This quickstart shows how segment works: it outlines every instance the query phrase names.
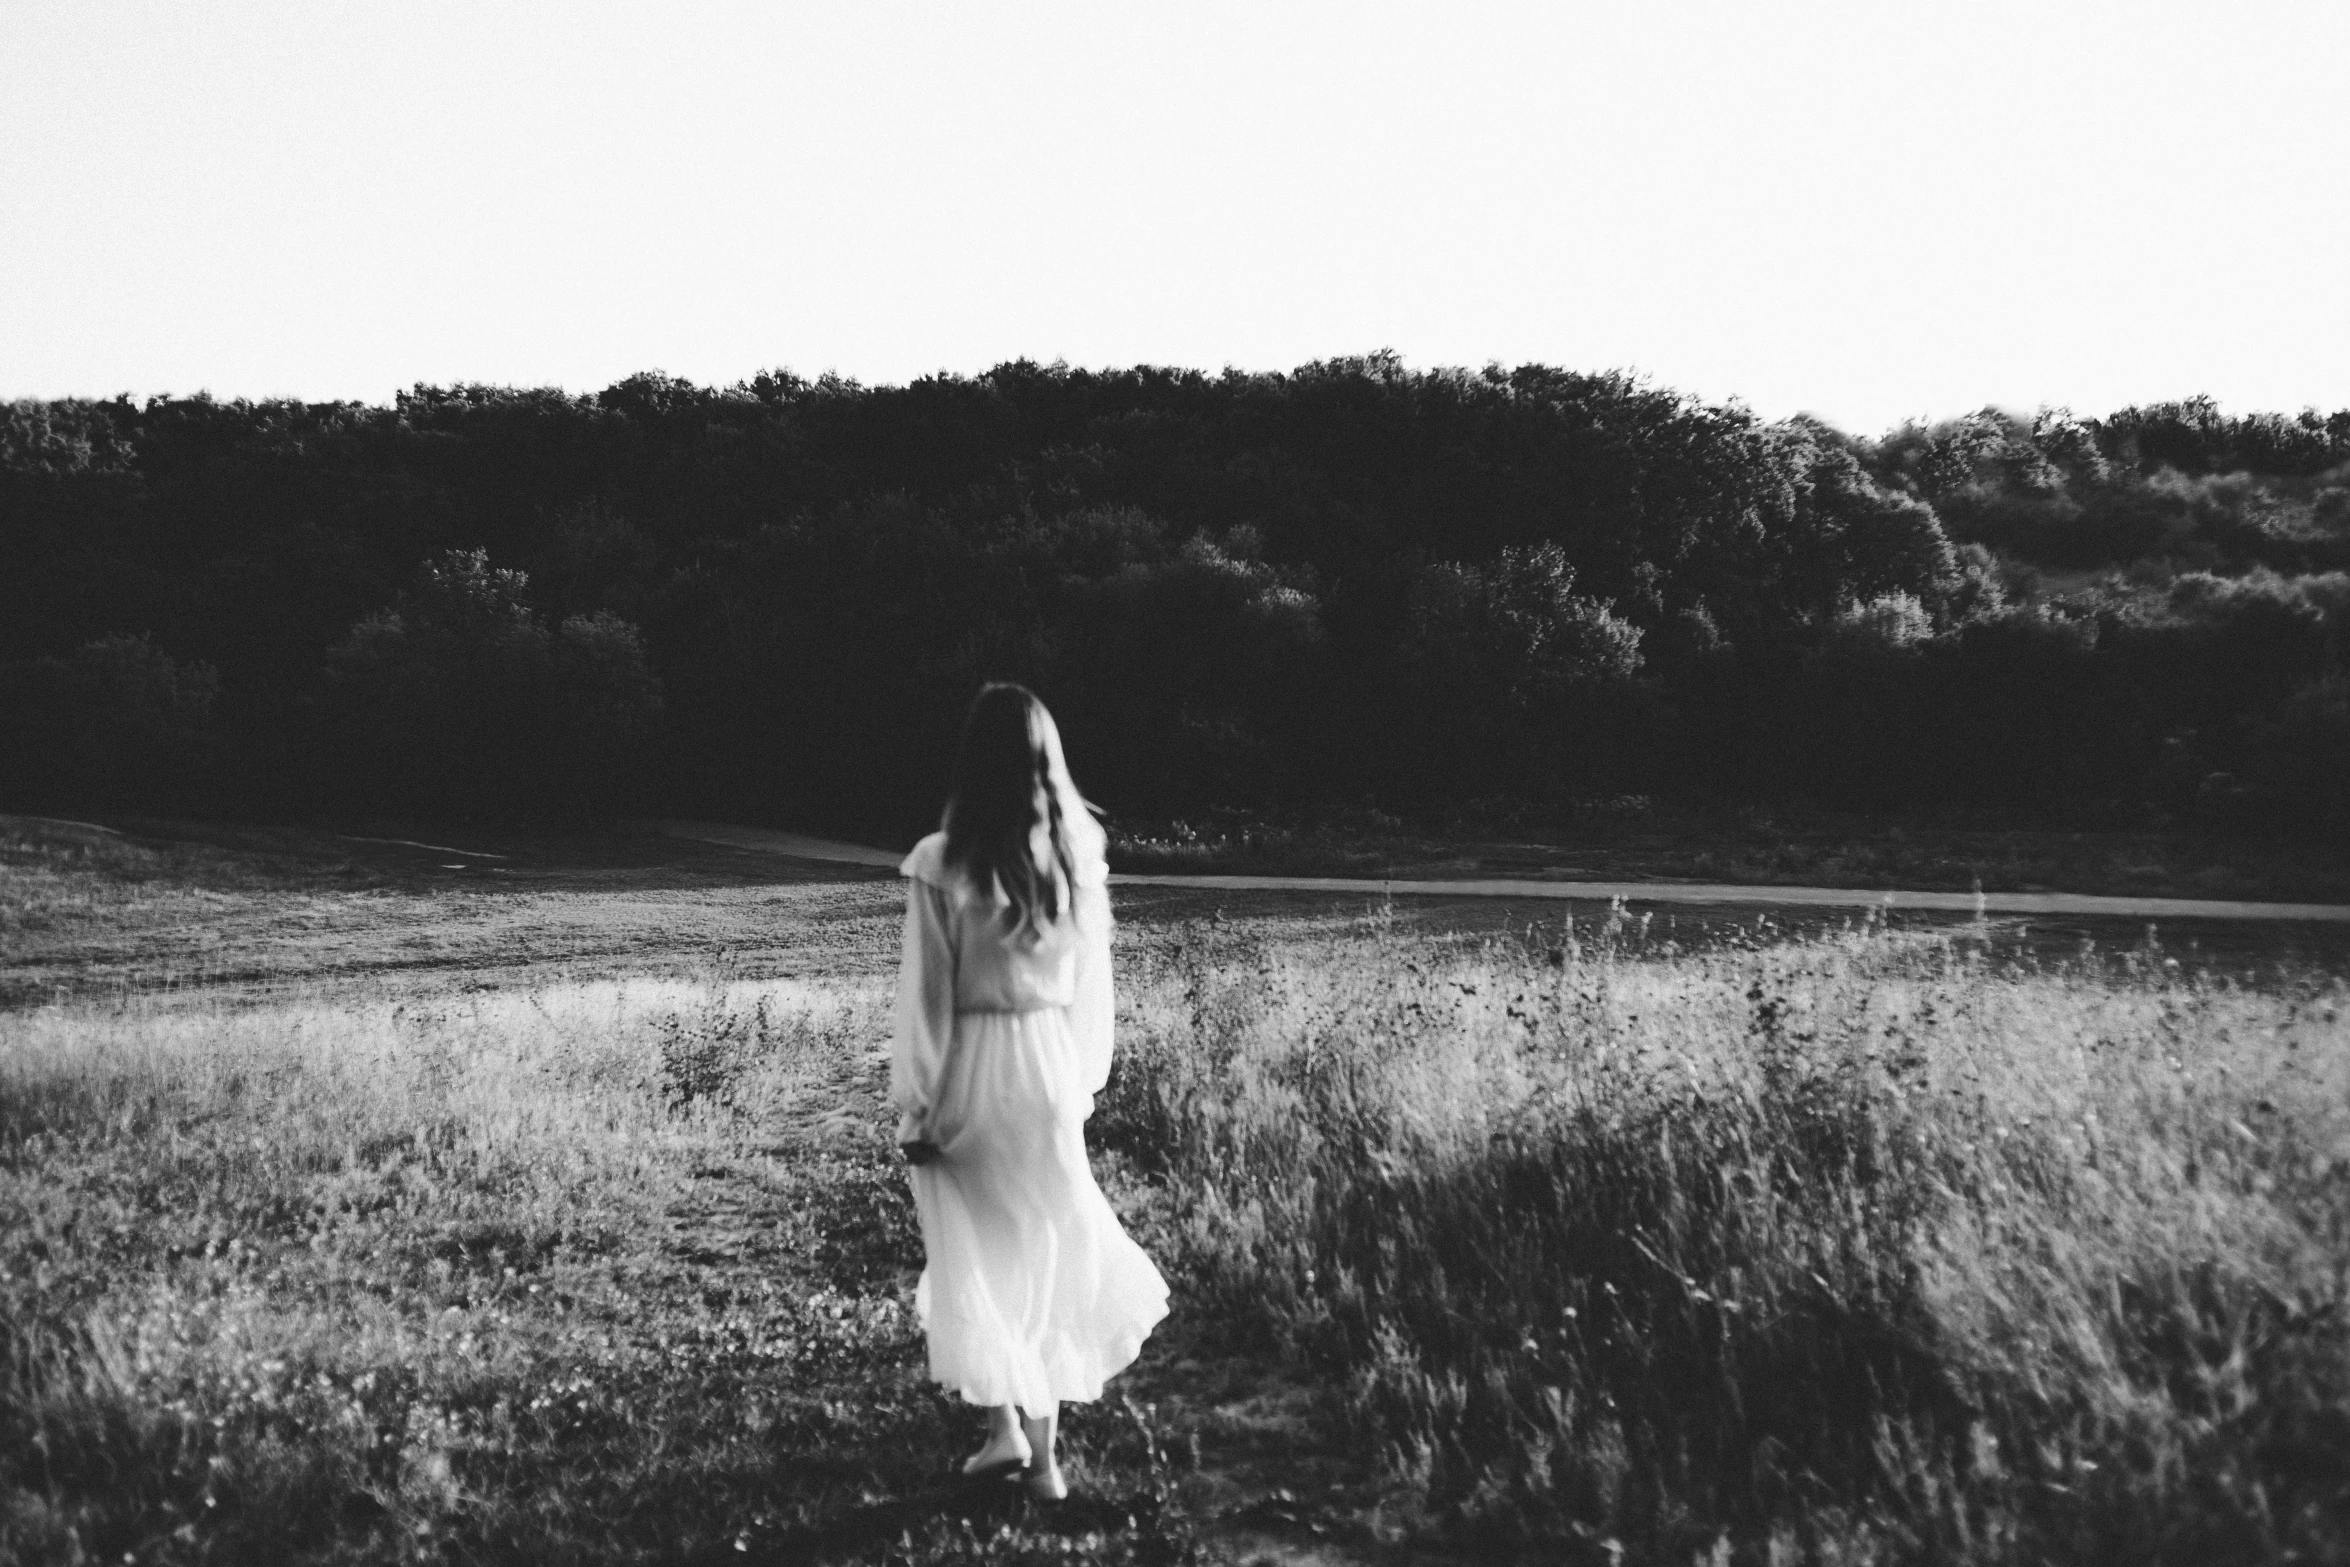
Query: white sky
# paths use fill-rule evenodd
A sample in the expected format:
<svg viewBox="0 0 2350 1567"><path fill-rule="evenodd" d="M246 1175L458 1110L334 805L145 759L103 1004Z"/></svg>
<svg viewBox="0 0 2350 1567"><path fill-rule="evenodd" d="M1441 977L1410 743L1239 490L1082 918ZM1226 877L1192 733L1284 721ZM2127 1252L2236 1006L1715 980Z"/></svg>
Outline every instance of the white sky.
<svg viewBox="0 0 2350 1567"><path fill-rule="evenodd" d="M1995 403L2093 412L2205 391L2232 409L2350 406L2350 3L1874 3L1170 4L516 4L0 2L0 397L179 392L385 399L418 380L598 387L643 368L724 384L774 365L886 383L1013 358L1266 369L1391 346L1413 366L1533 361L1621 369L1774 416L1810 409L1858 431Z"/></svg>

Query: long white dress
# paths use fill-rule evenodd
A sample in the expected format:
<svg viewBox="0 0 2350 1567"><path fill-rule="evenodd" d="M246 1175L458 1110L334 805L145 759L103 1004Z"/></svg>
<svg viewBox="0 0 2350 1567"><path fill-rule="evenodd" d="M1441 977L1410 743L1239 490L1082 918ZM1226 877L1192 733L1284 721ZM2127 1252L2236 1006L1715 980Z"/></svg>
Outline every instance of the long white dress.
<svg viewBox="0 0 2350 1567"><path fill-rule="evenodd" d="M1089 1170L1082 1127L1109 1072L1114 1017L1107 876L1098 826L1076 811L1069 826L1077 872L1072 909L1035 934L1009 931L1008 906L992 882L983 890L945 865L943 833L925 838L899 867L910 883L891 1073L901 1141L931 1140L940 1156L910 1170L927 1259L916 1301L927 1332L931 1376L975 1404L1041 1410L1058 1401L1094 1401L1107 1378L1130 1364L1167 1309L1167 1287L1151 1261L1125 1233Z"/></svg>

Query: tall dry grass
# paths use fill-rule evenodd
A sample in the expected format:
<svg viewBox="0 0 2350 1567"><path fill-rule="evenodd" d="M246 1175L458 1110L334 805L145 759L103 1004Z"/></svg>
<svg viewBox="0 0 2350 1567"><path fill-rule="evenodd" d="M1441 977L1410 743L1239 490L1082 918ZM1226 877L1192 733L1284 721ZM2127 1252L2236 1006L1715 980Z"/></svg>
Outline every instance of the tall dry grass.
<svg viewBox="0 0 2350 1567"><path fill-rule="evenodd" d="M1195 1309L1242 1342L1307 1358L1346 1391L1335 1415L1381 1456L1398 1490L1384 1530L1551 1560L2224 1562L2350 1560L2350 1000L2333 980L2255 989L2184 974L2156 950L2047 966L1968 939L1859 930L1828 939L1688 953L1640 941L1618 921L1477 942L1408 937L1374 918L1349 942L1305 952L1203 930L1150 965L1095 1137L1158 1176L1174 1199L1170 1231Z"/></svg>
<svg viewBox="0 0 2350 1567"><path fill-rule="evenodd" d="M840 1365L895 1367L916 1340L895 1279L911 1238L881 1135L812 1140L800 1170L771 1177L758 1155L840 1075L861 1076L884 998L877 986L742 981L715 972L690 979L551 984L533 992L349 995L257 1004L173 995L0 1011L0 1561L652 1560L787 1520L766 1506L779 1453L816 1445L828 1417L778 1395L796 1377L816 1388ZM842 1283L811 1289L719 1248L774 1257L816 1255ZM937 1417L888 1390L863 1418L894 1436Z"/></svg>
<svg viewBox="0 0 2350 1567"><path fill-rule="evenodd" d="M1280 1358L1328 1388L1330 1427L1384 1470L1386 1494L1361 1543L1588 1561L2317 1561L2350 1559L2350 993L2320 976L2251 987L2177 971L2156 950L2043 965L1971 937L1884 932L1682 951L1625 925L1461 939L1371 918L1349 933L1282 940L1248 925L1128 933L1120 1064L1092 1127L1109 1185L1175 1281L1183 1347ZM886 984L748 981L716 968L693 976L475 993L310 989L256 1003L178 994L0 1010L0 1558L69 1561L793 1558L1182 1560L1197 1540L1160 1455L1218 1427L1163 1433L1113 1407L1071 1414L1093 1513L982 1538L922 1489L953 1464L959 1415L923 1388L906 1284L919 1254L879 1095Z"/></svg>

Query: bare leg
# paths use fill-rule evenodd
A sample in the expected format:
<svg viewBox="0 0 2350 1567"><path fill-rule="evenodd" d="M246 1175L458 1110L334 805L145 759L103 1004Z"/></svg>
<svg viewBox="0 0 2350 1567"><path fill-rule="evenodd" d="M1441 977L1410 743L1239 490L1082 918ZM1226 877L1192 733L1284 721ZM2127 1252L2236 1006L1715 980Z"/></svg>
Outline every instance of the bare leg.
<svg viewBox="0 0 2350 1567"><path fill-rule="evenodd" d="M1026 1473L1026 1483L1031 1494L1041 1499L1057 1501L1067 1496L1067 1486L1059 1468L1055 1448L1057 1432L1057 1404L1047 1405L1039 1415L1022 1411L1022 1430L1032 1454Z"/></svg>
<svg viewBox="0 0 2350 1567"><path fill-rule="evenodd" d="M1013 1405L991 1406L988 1411L988 1437L982 1447L963 1463L963 1473L973 1476L1020 1469L1030 1462L1031 1450Z"/></svg>

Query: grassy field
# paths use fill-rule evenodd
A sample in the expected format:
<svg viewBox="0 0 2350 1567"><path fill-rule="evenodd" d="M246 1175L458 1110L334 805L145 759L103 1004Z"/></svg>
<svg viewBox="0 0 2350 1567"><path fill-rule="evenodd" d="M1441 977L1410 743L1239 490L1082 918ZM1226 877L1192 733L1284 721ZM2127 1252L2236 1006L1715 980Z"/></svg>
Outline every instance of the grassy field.
<svg viewBox="0 0 2350 1567"><path fill-rule="evenodd" d="M945 1479L976 1425L924 1383L910 1297L919 1248L879 1093L899 895L895 881L654 842L502 842L466 858L300 835L126 836L0 821L0 1560L51 1561L2080 1561L2350 1561L2350 993L2320 966L2212 976L2148 946L2058 960L1986 930L1713 930L1679 942L1636 920L1543 925L1285 900L1215 905L1173 894L1121 903L1122 1059L1092 1127L1103 1184L1176 1287L1175 1314L1106 1403L1071 1410L1072 1502L1049 1509Z"/></svg>

